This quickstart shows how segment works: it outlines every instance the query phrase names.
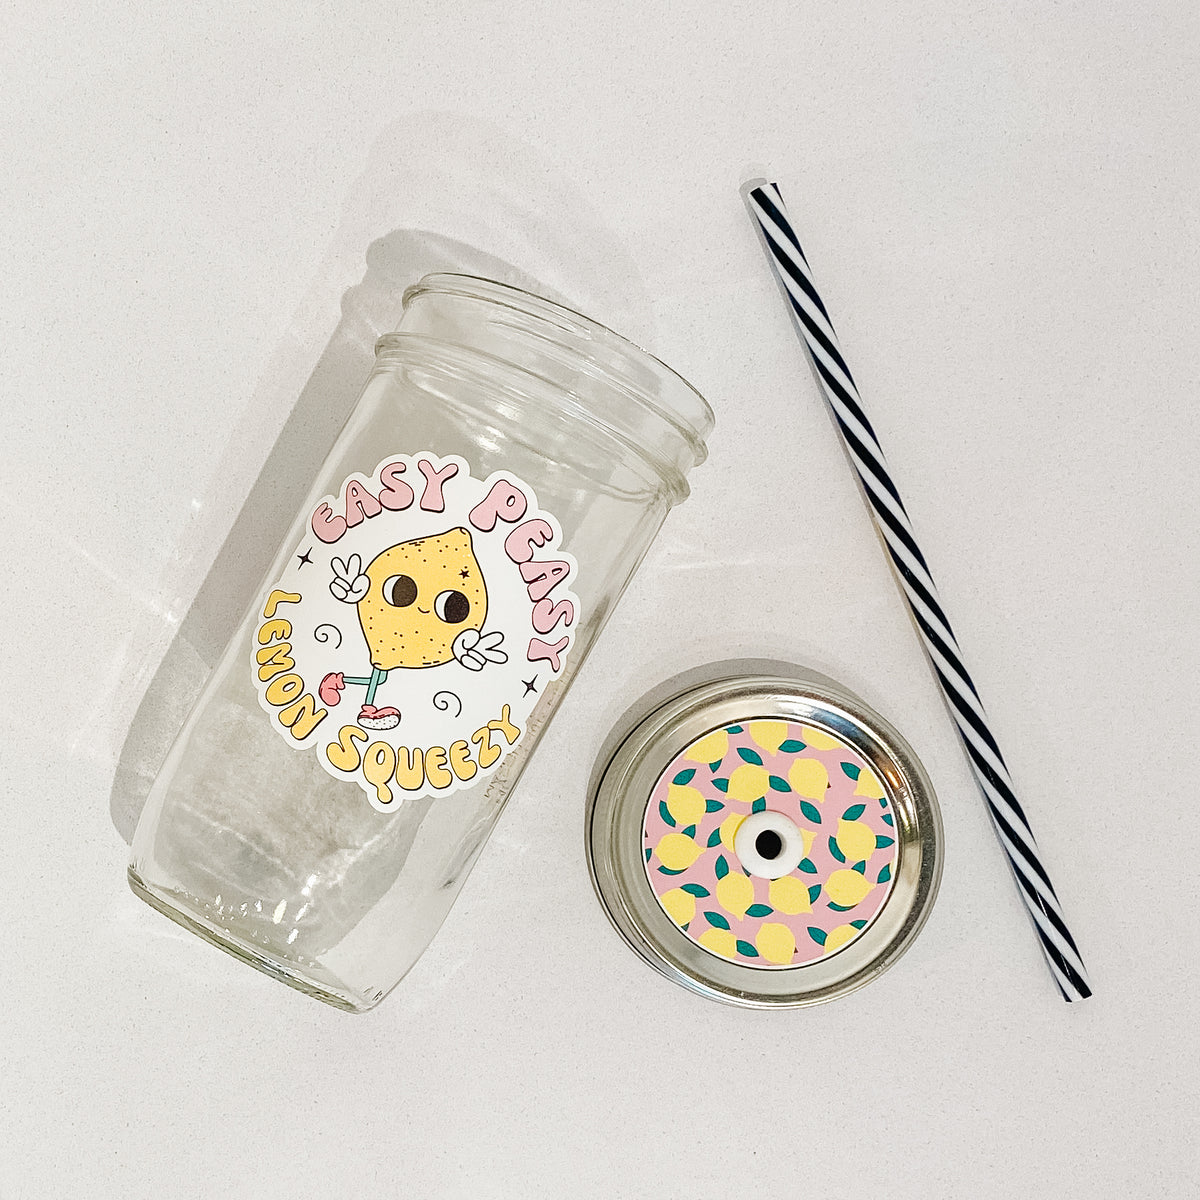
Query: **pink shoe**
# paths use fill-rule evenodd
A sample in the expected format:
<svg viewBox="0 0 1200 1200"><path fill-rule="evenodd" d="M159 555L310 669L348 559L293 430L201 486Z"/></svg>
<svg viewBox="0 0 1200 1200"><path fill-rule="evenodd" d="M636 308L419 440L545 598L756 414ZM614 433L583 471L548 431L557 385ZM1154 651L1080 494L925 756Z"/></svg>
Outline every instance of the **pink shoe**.
<svg viewBox="0 0 1200 1200"><path fill-rule="evenodd" d="M340 701L340 693L344 688L344 673L340 672L328 673L320 683L318 691L322 702L331 706L336 706Z"/></svg>
<svg viewBox="0 0 1200 1200"><path fill-rule="evenodd" d="M365 728L375 730L389 730L397 727L400 722L401 714L399 710L393 707L376 708L374 705L364 704L361 709L357 724Z"/></svg>

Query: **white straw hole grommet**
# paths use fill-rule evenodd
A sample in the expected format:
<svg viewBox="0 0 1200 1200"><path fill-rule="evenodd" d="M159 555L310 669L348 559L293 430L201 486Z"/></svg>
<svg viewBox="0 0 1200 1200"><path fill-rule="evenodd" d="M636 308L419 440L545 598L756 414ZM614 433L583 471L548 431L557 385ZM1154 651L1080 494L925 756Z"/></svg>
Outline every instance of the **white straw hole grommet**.
<svg viewBox="0 0 1200 1200"><path fill-rule="evenodd" d="M796 824L784 814L768 810L750 815L740 824L734 839L734 851L744 869L752 875L773 880L792 873L804 857L804 844L802 835Z"/></svg>

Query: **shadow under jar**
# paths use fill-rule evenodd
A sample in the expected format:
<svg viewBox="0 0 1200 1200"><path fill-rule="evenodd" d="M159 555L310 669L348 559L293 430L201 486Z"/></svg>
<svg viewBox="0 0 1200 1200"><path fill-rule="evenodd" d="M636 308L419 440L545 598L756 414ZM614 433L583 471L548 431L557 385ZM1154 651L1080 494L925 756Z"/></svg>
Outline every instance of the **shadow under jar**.
<svg viewBox="0 0 1200 1200"><path fill-rule="evenodd" d="M656 359L602 326L556 304L493 281L437 274L408 289L398 330L380 339L373 373L275 559L258 599L234 634L159 773L136 831L128 879L139 896L183 926L279 980L347 1011L370 1010L401 980L440 927L544 727L672 506L688 496L687 473L703 460L713 414L699 393Z"/></svg>

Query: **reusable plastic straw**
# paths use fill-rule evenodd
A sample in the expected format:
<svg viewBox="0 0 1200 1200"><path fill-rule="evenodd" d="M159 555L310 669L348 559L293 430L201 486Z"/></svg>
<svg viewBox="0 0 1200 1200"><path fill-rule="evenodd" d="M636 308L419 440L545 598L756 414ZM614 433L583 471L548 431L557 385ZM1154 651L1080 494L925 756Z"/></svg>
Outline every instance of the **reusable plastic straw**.
<svg viewBox="0 0 1200 1200"><path fill-rule="evenodd" d="M1092 995L1087 975L999 749L949 623L905 509L840 348L827 311L815 287L807 261L791 225L777 186L760 179L743 184L742 193L760 232L768 258L781 285L831 411L954 721L1052 974L1067 1002Z"/></svg>

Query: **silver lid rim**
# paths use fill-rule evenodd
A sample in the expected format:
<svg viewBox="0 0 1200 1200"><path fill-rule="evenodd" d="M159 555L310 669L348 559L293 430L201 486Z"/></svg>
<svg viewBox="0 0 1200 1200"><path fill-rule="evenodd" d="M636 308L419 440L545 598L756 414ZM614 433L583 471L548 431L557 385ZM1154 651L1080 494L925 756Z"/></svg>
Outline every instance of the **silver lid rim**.
<svg viewBox="0 0 1200 1200"><path fill-rule="evenodd" d="M728 1003L760 1009L805 1007L851 993L881 975L907 950L929 916L942 872L942 825L932 785L908 743L889 722L837 683L815 672L788 667L777 673L733 673L721 669L711 678L690 685L650 709L630 727L600 767L590 791L585 830L586 856L593 885L609 920L637 955L665 976L699 994ZM857 938L819 962L798 967L752 968L721 958L693 942L666 916L645 879L640 831L646 800L665 767L681 749L707 733L734 723L781 718L812 726L836 736L864 756L886 787L897 817L898 858L891 893L880 912Z"/></svg>

